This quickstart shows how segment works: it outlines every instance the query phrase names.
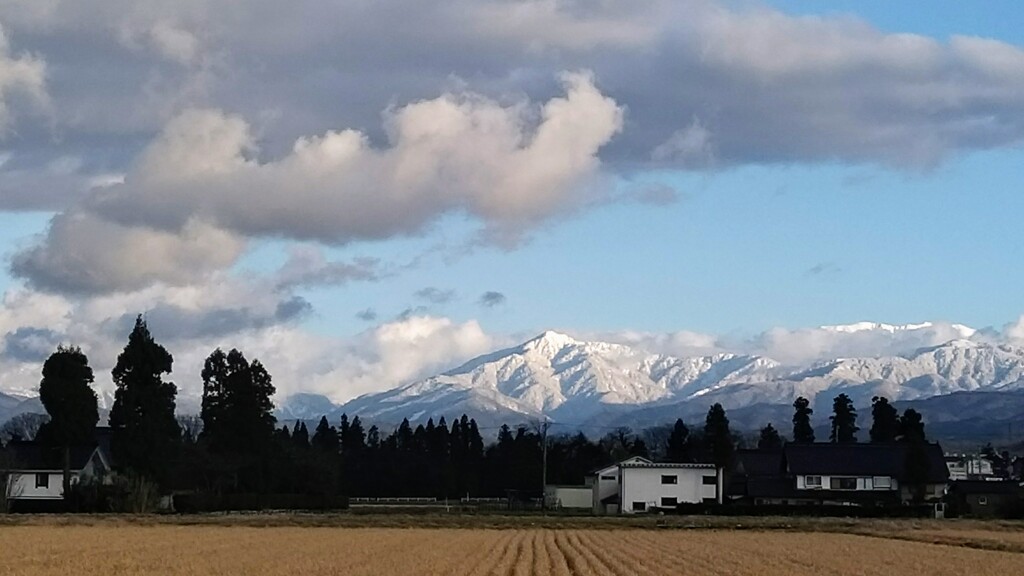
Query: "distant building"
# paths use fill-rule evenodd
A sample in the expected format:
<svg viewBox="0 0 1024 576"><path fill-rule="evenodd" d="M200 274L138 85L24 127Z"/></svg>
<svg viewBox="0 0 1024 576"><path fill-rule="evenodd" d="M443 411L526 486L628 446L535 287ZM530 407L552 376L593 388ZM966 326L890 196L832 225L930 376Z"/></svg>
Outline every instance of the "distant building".
<svg viewBox="0 0 1024 576"><path fill-rule="evenodd" d="M994 468L991 461L976 455L946 455L945 460L951 481L976 480L984 480L990 478L995 478Z"/></svg>
<svg viewBox="0 0 1024 576"><path fill-rule="evenodd" d="M13 510L24 509L47 509L47 503L55 504L63 501L63 449L44 446L36 442L22 441L11 441L6 448L12 463L4 490ZM105 477L111 468L109 459L99 444L92 444L72 447L70 453L71 483L74 485L84 481Z"/></svg>
<svg viewBox="0 0 1024 576"><path fill-rule="evenodd" d="M717 482L716 469L713 464L689 463L657 463L641 457L634 457L596 471L588 477L588 483L591 488L593 509L596 514L631 514L648 512L662 509L673 510L681 503L715 502L717 497Z"/></svg>
<svg viewBox="0 0 1024 576"><path fill-rule="evenodd" d="M781 451L767 452L746 450L737 452L735 465L727 494L730 500L740 500L755 504L869 505L874 506L899 505L911 502L915 497L908 462L910 445L903 443L814 443L808 444L788 443ZM943 498L949 478L949 472L939 444L926 444L923 456L927 463L924 478L924 500L938 503Z"/></svg>
<svg viewBox="0 0 1024 576"><path fill-rule="evenodd" d="M1024 508L1024 491L1019 483L1015 481L995 480L958 480L951 483L948 493L948 498L950 502L951 512L959 516L975 518L1002 518L1019 517Z"/></svg>

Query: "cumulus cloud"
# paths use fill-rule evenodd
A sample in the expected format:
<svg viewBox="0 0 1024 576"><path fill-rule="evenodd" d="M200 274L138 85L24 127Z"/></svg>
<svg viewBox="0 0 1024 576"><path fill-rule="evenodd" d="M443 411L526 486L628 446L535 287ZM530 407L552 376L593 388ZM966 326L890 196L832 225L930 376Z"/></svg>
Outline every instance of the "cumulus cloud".
<svg viewBox="0 0 1024 576"><path fill-rule="evenodd" d="M1024 137L1024 53L1019 46L991 39L955 35L944 41L918 34L885 31L852 16L796 16L758 4L703 0L642 0L633 2L554 0L455 0L448 2L406 0L362 6L301 0L284 12L273 0L253 0L244 11L210 0L159 4L112 0L83 3L72 0L2 0L0 17L11 31L30 38L66 78L51 90L67 141L154 130L186 107L208 106L289 121L268 122L261 135L276 153L297 137L337 125L361 127L373 142L387 139L387 129L374 129L379 110L390 102L425 100L453 78L469 78L488 95L524 93L539 99L552 93L548 77L564 68L592 68L614 99L630 109L629 127L603 157L629 166L644 162L692 169L764 162L839 161L915 168L932 165L954 152L1010 145ZM83 90L85 69L94 80Z"/></svg>
<svg viewBox="0 0 1024 576"><path fill-rule="evenodd" d="M487 291L480 296L478 303L482 306L492 308L505 303L507 299L503 293L495 291Z"/></svg>
<svg viewBox="0 0 1024 576"><path fill-rule="evenodd" d="M42 362L55 350L60 341L59 335L55 332L44 328L22 327L6 334L3 341L3 355L17 362Z"/></svg>
<svg viewBox="0 0 1024 576"><path fill-rule="evenodd" d="M587 199L588 181L598 174L597 152L622 126L622 109L599 91L589 73L563 74L565 94L535 108L522 101L506 105L472 93L446 94L433 100L416 102L386 112L389 147L374 148L365 135L350 129L299 139L285 158L261 163L250 157L256 148L249 125L240 118L211 110L190 110L175 118L142 155L123 183L96 190L81 204L55 217L42 243L16 255L11 269L40 288L77 292L140 288L155 282L182 284L232 264L240 255L247 237L286 237L335 244L415 233L439 216L452 211L467 211L499 234L517 234ZM320 268L321 277L297 278L299 282L370 274L371 262ZM307 253L295 268L311 264Z"/></svg>
<svg viewBox="0 0 1024 576"><path fill-rule="evenodd" d="M195 219L189 219L176 233L148 227L122 224L105 219L87 211L72 209L54 217L42 242L15 254L12 259L11 270L15 275L27 279L34 288L67 293L94 293L140 289L157 283L186 284L200 281L210 274L233 264L242 253L246 244L244 239Z"/></svg>

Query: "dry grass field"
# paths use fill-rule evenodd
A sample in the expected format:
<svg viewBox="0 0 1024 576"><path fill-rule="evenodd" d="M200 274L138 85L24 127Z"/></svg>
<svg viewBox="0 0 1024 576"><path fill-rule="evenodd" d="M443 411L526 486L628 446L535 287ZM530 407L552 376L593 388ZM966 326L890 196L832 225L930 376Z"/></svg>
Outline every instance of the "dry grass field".
<svg viewBox="0 0 1024 576"><path fill-rule="evenodd" d="M77 522L36 522L0 524L0 574L74 574L81 576L142 573L176 575L243 574L447 575L635 575L799 575L803 574L924 575L1003 574L1024 570L1024 539L1018 528L938 528L934 526L880 533L878 525L867 524L861 535L779 529L727 529L547 528L470 529L466 528L365 528L152 523L101 521L88 525Z"/></svg>

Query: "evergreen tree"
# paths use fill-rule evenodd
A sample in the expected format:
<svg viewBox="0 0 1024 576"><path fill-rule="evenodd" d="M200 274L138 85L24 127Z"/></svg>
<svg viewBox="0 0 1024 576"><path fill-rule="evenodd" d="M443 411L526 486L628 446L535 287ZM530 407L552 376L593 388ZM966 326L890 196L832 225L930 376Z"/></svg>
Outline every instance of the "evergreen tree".
<svg viewBox="0 0 1024 576"><path fill-rule="evenodd" d="M367 433L366 440L368 449L375 451L380 449L381 443L378 426L372 424Z"/></svg>
<svg viewBox="0 0 1024 576"><path fill-rule="evenodd" d="M275 391L270 375L258 360L249 362L239 350L233 349L226 354L217 348L206 360L202 374L204 385L201 413L203 424L202 438L208 442L215 451L249 455L261 454L268 446L276 426L276 419L273 415L274 406L271 399Z"/></svg>
<svg viewBox="0 0 1024 576"><path fill-rule="evenodd" d="M777 451L783 449L783 440L776 429L770 423L761 429L758 444L758 449L765 451Z"/></svg>
<svg viewBox="0 0 1024 576"><path fill-rule="evenodd" d="M704 437L712 462L720 468L725 468L730 464L734 450L734 446L727 416L725 411L721 404L715 403L709 410L706 417L704 432Z"/></svg>
<svg viewBox="0 0 1024 576"><path fill-rule="evenodd" d="M928 452L923 420L919 412L908 408L900 419L900 440L907 444L906 463L907 481L913 493L914 500L919 503L924 501L927 481L931 465Z"/></svg>
<svg viewBox="0 0 1024 576"><path fill-rule="evenodd" d="M343 448L346 452L353 453L360 453L364 451L366 447L366 434L359 416L355 416L352 420L347 432L342 439Z"/></svg>
<svg viewBox="0 0 1024 576"><path fill-rule="evenodd" d="M816 440L810 418L814 410L810 407L810 403L805 397L798 397L793 405L795 410L793 418L793 441L796 443L812 443Z"/></svg>
<svg viewBox="0 0 1024 576"><path fill-rule="evenodd" d="M691 451L691 446L689 429L684 423L682 419L677 419L667 440L666 445L666 457L669 462L685 463L693 461L693 455Z"/></svg>
<svg viewBox="0 0 1024 576"><path fill-rule="evenodd" d="M258 360L249 362L239 350L233 349L226 354L221 349L215 349L206 360L201 374L204 382L201 412L203 431L200 438L232 474L231 480L235 488L262 491L267 488L269 457L274 444L276 420L273 414L274 406L271 399L275 391L271 377Z"/></svg>
<svg viewBox="0 0 1024 576"><path fill-rule="evenodd" d="M856 434L859 429L856 425L857 413L852 401L845 393L836 396L833 403L833 414L830 418L831 426L830 441L834 443L852 443L856 442Z"/></svg>
<svg viewBox="0 0 1024 576"><path fill-rule="evenodd" d="M711 458L717 469L718 481L718 504L723 503L724 471L731 463L734 451L734 446L727 416L721 404L715 403L709 410L706 417L704 431L704 440L709 450Z"/></svg>
<svg viewBox="0 0 1024 576"><path fill-rule="evenodd" d="M922 415L913 409L906 409L903 415L899 420L899 436L901 440L908 442L927 442Z"/></svg>
<svg viewBox="0 0 1024 576"><path fill-rule="evenodd" d="M900 432L900 420L896 408L892 406L886 398L877 396L872 399L872 426L869 432L872 443L895 441Z"/></svg>
<svg viewBox="0 0 1024 576"><path fill-rule="evenodd" d="M292 433L292 444L300 448L308 448L309 444L309 437L308 430L304 422L297 420Z"/></svg>
<svg viewBox="0 0 1024 576"><path fill-rule="evenodd" d="M71 445L91 441L95 435L95 428L99 418L97 397L91 386L95 378L86 356L79 348L60 347L44 362L39 390L40 400L51 418L44 426L43 437L63 449L63 494L66 501L70 497L71 491L70 452Z"/></svg>
<svg viewBox="0 0 1024 576"><path fill-rule="evenodd" d="M173 383L163 381L163 375L172 371L173 358L164 347L155 342L140 314L126 344L111 373L116 386L115 399L109 417L109 424L113 431L112 444L116 462L120 468L165 483L172 454L180 438L180 430L174 414L177 388Z"/></svg>
<svg viewBox="0 0 1024 576"><path fill-rule="evenodd" d="M339 435L336 429L332 426L330 426L326 416L322 416L321 420L316 428L311 441L312 446L326 453L333 454L337 454L339 450ZM346 427L348 426L347 417L343 415L342 420Z"/></svg>

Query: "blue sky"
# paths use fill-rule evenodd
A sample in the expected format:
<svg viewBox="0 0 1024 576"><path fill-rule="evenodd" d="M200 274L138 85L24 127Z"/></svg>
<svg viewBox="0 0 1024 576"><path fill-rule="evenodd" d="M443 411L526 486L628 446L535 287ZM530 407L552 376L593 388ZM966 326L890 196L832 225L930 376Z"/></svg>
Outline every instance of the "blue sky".
<svg viewBox="0 0 1024 576"><path fill-rule="evenodd" d="M1012 1L962 2L651 0L583 5L565 0L454 0L448 3L398 0L357 10L350 4L309 2L283 15L271 0L255 0L244 14L209 1L129 10L124 0L100 0L88 8L71 0L58 0L54 10L17 0L0 6L0 21L8 46L0 46L0 243L6 264L0 270L0 381L31 382L38 357L58 342L73 342L110 357L126 319L143 312L192 365L212 346L246 345L308 389L328 389L340 380L389 386L549 328L584 334L697 332L742 341L776 328L791 329L869 320L899 324L935 320L1003 330L1024 315L1018 287L1024 284L1024 197L1024 5Z"/></svg>

